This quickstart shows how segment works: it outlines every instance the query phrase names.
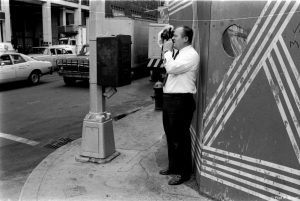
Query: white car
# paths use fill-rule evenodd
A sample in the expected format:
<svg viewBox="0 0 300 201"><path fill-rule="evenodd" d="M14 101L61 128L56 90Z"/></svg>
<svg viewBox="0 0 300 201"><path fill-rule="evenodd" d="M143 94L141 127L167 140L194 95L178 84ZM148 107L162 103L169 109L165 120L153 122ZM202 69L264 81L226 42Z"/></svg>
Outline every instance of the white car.
<svg viewBox="0 0 300 201"><path fill-rule="evenodd" d="M2 53L0 56L0 83L13 82L11 81L27 80L32 84L38 84L41 76L47 74L51 74L53 71L51 62L45 61L39 61L32 58L23 54L17 53Z"/></svg>
<svg viewBox="0 0 300 201"><path fill-rule="evenodd" d="M54 46L37 47L33 47L32 50L32 54L29 54L27 55L37 60L46 61L47 61L51 62L54 69L55 70L57 70L57 65L56 63L58 59L63 59L70 55L77 55L74 53L76 52L72 50L71 47L64 45L52 45Z"/></svg>

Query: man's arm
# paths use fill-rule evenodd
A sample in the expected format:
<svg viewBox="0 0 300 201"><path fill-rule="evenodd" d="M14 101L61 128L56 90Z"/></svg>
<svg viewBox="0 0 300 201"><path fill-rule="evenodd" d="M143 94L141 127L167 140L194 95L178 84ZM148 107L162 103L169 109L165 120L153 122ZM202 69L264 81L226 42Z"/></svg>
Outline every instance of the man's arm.
<svg viewBox="0 0 300 201"><path fill-rule="evenodd" d="M169 51L167 51L164 55L164 56L166 60L165 64L165 68L168 74L181 74L187 72L192 68L199 63L199 56L196 54L190 54L180 55L180 60L179 58L175 60L172 57L172 53Z"/></svg>

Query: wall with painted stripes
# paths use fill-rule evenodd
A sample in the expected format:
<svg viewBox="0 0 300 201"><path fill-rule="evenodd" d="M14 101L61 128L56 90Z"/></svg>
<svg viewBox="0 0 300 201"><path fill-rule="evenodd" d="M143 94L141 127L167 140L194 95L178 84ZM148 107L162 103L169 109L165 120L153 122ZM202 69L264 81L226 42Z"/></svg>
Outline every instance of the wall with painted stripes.
<svg viewBox="0 0 300 201"><path fill-rule="evenodd" d="M200 48L200 72L198 82L197 109L191 130L193 146L193 155L199 188L201 192L218 200L300 200L300 78L300 11L299 7L300 1L231 1L200 1L196 2L197 10L193 9L195 2L185 0L184 3L174 2L169 5L171 9L170 22L175 25L185 24L191 26L193 21L198 21ZM228 55L223 47L224 38L222 38L225 30L232 25L236 25L242 28L247 35L244 48L241 54L235 58ZM233 44L238 39L234 36L240 33L229 33L233 35L230 40ZM198 13L197 19L191 17L190 10Z"/></svg>

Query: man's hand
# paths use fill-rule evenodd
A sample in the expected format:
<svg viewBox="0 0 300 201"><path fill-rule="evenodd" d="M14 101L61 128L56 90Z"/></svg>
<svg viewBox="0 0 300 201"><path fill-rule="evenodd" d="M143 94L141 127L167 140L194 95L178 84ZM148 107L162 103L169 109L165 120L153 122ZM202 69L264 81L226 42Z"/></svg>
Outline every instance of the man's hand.
<svg viewBox="0 0 300 201"><path fill-rule="evenodd" d="M173 45L174 45L172 41L172 39L170 39L164 43L163 50L164 54L166 51L172 51L173 49Z"/></svg>

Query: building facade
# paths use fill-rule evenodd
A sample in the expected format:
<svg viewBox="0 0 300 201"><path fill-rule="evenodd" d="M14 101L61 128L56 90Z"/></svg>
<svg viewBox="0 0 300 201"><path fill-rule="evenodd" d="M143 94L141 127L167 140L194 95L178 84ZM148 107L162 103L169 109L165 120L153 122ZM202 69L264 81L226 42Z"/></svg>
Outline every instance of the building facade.
<svg viewBox="0 0 300 201"><path fill-rule="evenodd" d="M89 0L0 0L0 42L10 42L19 52L28 53L32 47L47 45L53 45L58 44L58 39L62 37L68 37L76 34L78 26L88 26L89 12ZM157 7L163 4L159 1L105 1L105 14L106 18L120 17L121 16L137 19L144 19L152 21L157 21Z"/></svg>
<svg viewBox="0 0 300 201"><path fill-rule="evenodd" d="M89 11L89 0L13 0L1 0L0 9L0 42L11 42L15 48L20 52L27 53L32 47L37 46L58 44L58 40L60 37L74 33L77 26L86 26L88 21Z"/></svg>

